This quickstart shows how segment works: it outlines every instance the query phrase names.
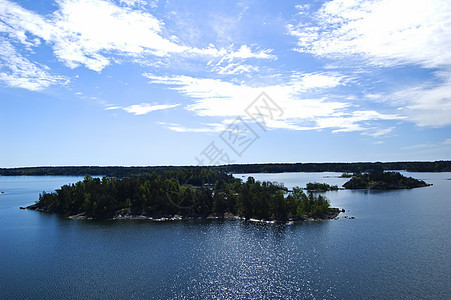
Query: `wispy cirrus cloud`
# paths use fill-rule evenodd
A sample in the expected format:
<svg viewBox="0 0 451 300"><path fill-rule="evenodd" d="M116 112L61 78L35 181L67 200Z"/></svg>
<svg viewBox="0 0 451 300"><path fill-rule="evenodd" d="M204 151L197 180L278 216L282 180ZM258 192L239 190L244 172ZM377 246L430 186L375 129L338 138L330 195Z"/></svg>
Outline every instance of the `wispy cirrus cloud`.
<svg viewBox="0 0 451 300"><path fill-rule="evenodd" d="M235 74L240 74L254 72L258 72L260 68L256 65L242 63L243 60L253 60L257 59L262 60L275 60L278 58L272 54L272 49L258 49L252 50L248 45L242 45L239 49L235 51L230 48L227 53L219 57L219 61L215 59L210 60L207 65L212 65L212 70L220 74L226 74L230 75Z"/></svg>
<svg viewBox="0 0 451 300"><path fill-rule="evenodd" d="M395 128L394 126L392 127L382 129L376 128L375 128L373 132L364 133L367 135L374 137L380 137L388 134L392 132Z"/></svg>
<svg viewBox="0 0 451 300"><path fill-rule="evenodd" d="M196 127L188 127L181 124L176 123L158 122L156 123L160 125L161 125L173 131L183 133L189 132L194 133L218 133L224 131L226 128L224 124L222 123L211 123L201 124L200 126Z"/></svg>
<svg viewBox="0 0 451 300"><path fill-rule="evenodd" d="M420 85L399 90L387 96L387 99L396 105L401 106L403 113L407 115L410 119L420 126L428 126L437 127L451 125L451 73L445 72L447 73L438 73L439 83L425 83Z"/></svg>
<svg viewBox="0 0 451 300"><path fill-rule="evenodd" d="M250 47L246 45L242 45L237 51L233 51L227 54L224 58L229 60L238 59L247 59L251 58L264 59L276 59L275 55L271 54L272 50L268 49L253 51Z"/></svg>
<svg viewBox="0 0 451 300"><path fill-rule="evenodd" d="M119 109L135 115L144 115L154 111L163 110L174 108L180 105L181 104L158 104L140 103L142 104L137 104L129 106L124 107L118 106L111 106L104 109L107 110L115 110Z"/></svg>
<svg viewBox="0 0 451 300"><path fill-rule="evenodd" d="M282 116L273 120L267 120L266 126L271 129L310 130L329 129L336 133L341 132L361 131L376 134L374 128L365 124L372 121L395 120L404 119L398 114L382 114L372 110L354 110L348 103L329 100L325 97L315 98L303 98L301 93L309 89L334 87L341 84L340 76L336 74L298 74L292 77L286 84L253 86L224 81L218 79L198 78L187 76L160 76L148 73L143 75L150 79L150 83L166 85L193 100L192 104L186 106L186 109L204 117L221 117L226 123L231 118L239 116L249 118L244 111L263 90L279 105L284 112ZM311 78L325 78L332 77L324 83ZM175 127L165 126L176 131L183 131ZM199 132L198 128L192 132ZM190 130L184 127L185 132ZM383 135L382 131L378 136Z"/></svg>
<svg viewBox="0 0 451 300"><path fill-rule="evenodd" d="M124 4L128 6L134 7L135 6L142 6L147 4L147 1L145 0L119 0L119 2Z"/></svg>
<svg viewBox="0 0 451 300"><path fill-rule="evenodd" d="M0 82L2 82L9 86L22 88L34 91L38 91L53 85L59 85L68 83L68 79L64 76L51 74L48 67L31 61L17 52L15 48L7 41L0 38Z"/></svg>
<svg viewBox="0 0 451 300"><path fill-rule="evenodd" d="M221 75L231 75L247 73L254 72L258 72L260 67L247 64L234 63L230 63L224 66L218 65L216 65L213 69L214 71Z"/></svg>
<svg viewBox="0 0 451 300"><path fill-rule="evenodd" d="M315 13L310 12L310 7L301 6L297 8L302 12L299 23L289 24L287 28L289 33L298 39L296 51L310 53L320 56L326 56L342 58L357 55L363 56L368 62L378 65L397 65L405 63L413 63L428 67L451 66L451 54L449 50L451 46L451 2L440 0L421 1L401 0L396 1L384 0L375 1L353 0L333 0L327 2Z"/></svg>

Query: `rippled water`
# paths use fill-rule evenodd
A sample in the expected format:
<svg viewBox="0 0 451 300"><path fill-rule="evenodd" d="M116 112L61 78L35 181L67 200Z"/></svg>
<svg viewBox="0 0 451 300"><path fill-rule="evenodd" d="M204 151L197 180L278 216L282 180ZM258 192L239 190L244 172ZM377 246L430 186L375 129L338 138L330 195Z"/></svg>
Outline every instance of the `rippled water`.
<svg viewBox="0 0 451 300"><path fill-rule="evenodd" d="M446 299L451 293L451 267L450 212L451 173L408 173L413 176L434 184L430 187L411 190L385 192L341 191L325 193L334 206L350 210L338 220L290 225L263 224L240 221L178 221L163 223L154 223L146 221L95 221L67 220L54 215L18 209L35 201L39 192L43 190L50 191L66 183L78 181L80 177L0 177L0 211L0 295L1 299L110 298L174 298L178 299L221 298L343 299L390 298L403 299L425 298ZM251 174L258 179L282 182L289 187L315 181L341 185L346 179L337 178L337 173L286 173L282 174ZM354 221L344 216L355 216Z"/></svg>

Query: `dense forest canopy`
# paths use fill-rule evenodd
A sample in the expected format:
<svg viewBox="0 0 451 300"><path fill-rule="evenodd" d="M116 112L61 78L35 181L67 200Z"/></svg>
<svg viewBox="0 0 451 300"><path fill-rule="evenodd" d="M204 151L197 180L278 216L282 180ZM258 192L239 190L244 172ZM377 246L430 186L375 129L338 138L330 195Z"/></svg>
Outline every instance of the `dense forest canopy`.
<svg viewBox="0 0 451 300"><path fill-rule="evenodd" d="M41 193L38 202L29 208L40 210L73 215L82 213L89 217L96 218L110 218L122 213L135 214L158 217L179 215L190 217L206 217L211 214L220 217L227 213L246 218L254 218L266 220L278 220L299 219L307 217L320 217L329 213L331 209L329 203L325 197L321 195L305 194L302 189L296 187L286 196L288 190L282 185L277 183L256 181L250 176L245 183L225 172L194 168L179 168L164 172L153 172L148 174L121 178L113 177L94 178L89 175L85 176L84 180L70 185L65 185L52 193Z"/></svg>
<svg viewBox="0 0 451 300"><path fill-rule="evenodd" d="M403 170L415 172L451 172L451 161L436 161L432 162L368 162L346 163L286 163L264 164L237 164L217 166L208 166L209 169L231 173L272 173L295 172L344 172L351 173L364 172L374 170L378 171L389 170ZM151 172L162 172L183 169L202 169L207 167L195 166L186 167L170 166L127 167L115 166L102 167L98 166L65 166L63 167L35 167L13 168L0 168L0 175L68 175L83 176L87 174L101 176L109 176L122 177L141 174L145 174Z"/></svg>

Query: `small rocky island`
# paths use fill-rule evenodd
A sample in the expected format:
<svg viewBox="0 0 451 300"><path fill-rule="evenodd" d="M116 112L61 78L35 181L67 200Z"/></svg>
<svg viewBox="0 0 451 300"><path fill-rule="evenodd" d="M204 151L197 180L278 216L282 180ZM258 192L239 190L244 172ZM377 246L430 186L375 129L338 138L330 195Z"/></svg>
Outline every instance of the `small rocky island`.
<svg viewBox="0 0 451 300"><path fill-rule="evenodd" d="M316 183L308 182L306 186L306 190L310 192L321 192L332 191L336 191L339 189L337 185L331 185L324 183L320 183L314 182Z"/></svg>
<svg viewBox="0 0 451 300"><path fill-rule="evenodd" d="M254 177L250 177L244 182L224 172L198 168L196 169L180 169L162 172L157 172L121 178L111 177L96 178L86 175L83 181L63 186L52 193L43 192L39 197L39 201L26 208L45 212L63 214L72 218L97 219L145 219L158 220L236 218L251 220L259 220L269 222L282 222L333 219L342 211L336 208L331 208L329 202L324 196L311 193L306 194L301 188L295 187L290 191L279 183L255 181Z"/></svg>
<svg viewBox="0 0 451 300"><path fill-rule="evenodd" d="M407 189L430 186L431 185L421 180L416 179L411 177L404 176L398 172L371 171L367 173L358 173L353 175L350 180L342 186L346 189L363 189L384 190Z"/></svg>

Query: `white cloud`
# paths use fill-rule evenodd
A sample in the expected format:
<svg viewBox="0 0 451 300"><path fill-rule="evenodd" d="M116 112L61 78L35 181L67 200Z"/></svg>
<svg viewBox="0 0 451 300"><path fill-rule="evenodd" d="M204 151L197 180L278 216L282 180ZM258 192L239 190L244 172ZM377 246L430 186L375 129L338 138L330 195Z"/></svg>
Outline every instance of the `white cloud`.
<svg viewBox="0 0 451 300"><path fill-rule="evenodd" d="M150 74L144 75L150 79L152 83L156 83L170 85L172 89L176 90L182 94L195 99L194 104L189 105L186 109L193 111L202 116L220 116L225 117L230 116L234 116L238 114L243 114L246 107L246 100L255 98L258 90L251 87L243 86L215 79L196 78L187 76L181 76L163 77Z"/></svg>
<svg viewBox="0 0 451 300"><path fill-rule="evenodd" d="M184 49L162 38L159 34L161 24L158 20L149 14L127 8L118 7L108 1L78 0L58 0L59 9L47 19L27 10L12 2L1 0L0 11L0 16L7 27L7 32L14 35L17 40L27 45L31 45L29 34L41 39L52 45L55 55L68 66L74 68L82 64L93 70L99 71L109 64L111 60L103 54L110 52L115 52L131 54L141 53L145 49L161 55L171 51L183 51Z"/></svg>
<svg viewBox="0 0 451 300"><path fill-rule="evenodd" d="M377 100L375 101L382 99L383 97L383 95L382 94L378 94L370 93L371 94L367 94L366 93L365 98L372 100Z"/></svg>
<svg viewBox="0 0 451 300"><path fill-rule="evenodd" d="M298 46L297 51L310 53L321 56L344 57L355 54L362 55L372 63L382 65L393 65L405 63L412 63L427 67L451 66L451 58L451 2L447 0L399 0L395 1L389 0L370 1L362 0L333 0L325 3L320 10L313 15L311 19L301 16L301 23L287 25L287 29L290 34L298 38Z"/></svg>
<svg viewBox="0 0 451 300"><path fill-rule="evenodd" d="M23 8L17 4L6 0L0 0L0 19L4 22L0 23L0 32L4 32L29 48L39 46L42 40L51 46L57 58L71 68L83 65L91 70L100 71L113 62L121 60L115 57L129 57L138 62L140 57L146 56L155 57L165 57L173 55L178 55L185 57L208 56L227 61L250 59L273 59L276 57L270 54L271 50L253 50L244 44L238 50L230 49L217 49L213 44L203 49L178 43L176 37L165 35L164 23L151 14L138 8L143 6L144 2L139 0L125 0L119 1L127 6L121 7L108 0L57 0L58 8L53 14L44 17Z"/></svg>
<svg viewBox="0 0 451 300"><path fill-rule="evenodd" d="M433 85L429 83L401 90L386 97L396 105L402 106L403 110L402 111L410 120L414 122L419 126L429 126L436 127L450 125L451 121L451 73L439 73L442 83Z"/></svg>
<svg viewBox="0 0 451 300"><path fill-rule="evenodd" d="M336 109L347 107L347 104L341 102L327 101L324 99L304 99L300 100L297 96L298 93L313 88L330 88L339 85L342 77L338 75L325 73L323 74L297 74L288 79L286 84L280 85L263 84L259 86L251 86L244 84L238 84L217 79L205 78L196 78L188 76L159 76L148 73L143 75L150 79L152 83L170 85L172 89L176 90L185 95L195 99L194 104L188 106L188 109L196 112L197 114L205 116L232 116L243 115L246 108L262 90L266 91L269 95L274 95L274 101L285 107L285 115L291 118L301 117L306 118L331 114Z"/></svg>
<svg viewBox="0 0 451 300"><path fill-rule="evenodd" d="M217 72L219 74L228 74L226 75L240 74L259 71L259 67L246 64L232 63L227 64L229 65L223 66L217 66L212 69Z"/></svg>
<svg viewBox="0 0 451 300"><path fill-rule="evenodd" d="M161 33L162 23L152 15L142 11L119 7L107 1L77 0L63 0L59 2L60 10L56 12L51 22L57 31L53 39L55 54L70 67L75 67L79 64L84 64L89 68L97 71L101 70L110 63L109 54L139 55L146 52L158 56L165 56L171 53L180 53L189 49L188 47L179 45L164 38Z"/></svg>
<svg viewBox="0 0 451 300"><path fill-rule="evenodd" d="M44 65L40 65L33 62L24 57L19 53L15 49L10 43L1 39L0 36L0 81L11 87L17 87L35 91L41 90L52 85L66 84L68 80L66 77L58 75L53 75L48 72L48 67Z"/></svg>
<svg viewBox="0 0 451 300"><path fill-rule="evenodd" d="M167 109L174 108L180 105L181 104L166 105L143 103L139 104L137 104L125 107L118 106L114 106L108 107L104 110L112 110L121 109L129 113L131 113L135 115L144 115L154 111Z"/></svg>
<svg viewBox="0 0 451 300"><path fill-rule="evenodd" d="M321 89L328 88L332 88L344 84L344 77L339 74L331 73L309 73L307 74L302 74L293 76L294 81L298 86L299 89L306 90L319 88Z"/></svg>
<svg viewBox="0 0 451 300"><path fill-rule="evenodd" d="M387 128L375 128L374 131L366 133L366 135L372 136L375 137L379 137L385 135L386 135L392 132L395 127L391 127Z"/></svg>
<svg viewBox="0 0 451 300"><path fill-rule="evenodd" d="M365 124L371 121L396 120L400 120L404 118L404 117L394 114L382 114L372 110L366 111L354 111L350 113L346 113L339 116L326 117L318 120L318 124L320 128L338 128L332 131L333 133L345 132L362 131L364 135L369 135L374 137L378 137L384 134L391 132L394 128L384 129L378 129L374 130L374 128Z"/></svg>
<svg viewBox="0 0 451 300"><path fill-rule="evenodd" d="M52 26L46 23L45 19L34 13L26 10L17 4L6 0L0 0L0 20L2 21L0 24L0 32L7 33L8 36L15 39L21 43L28 47L39 45L41 42L39 38L46 40L50 38L53 32ZM31 38L26 32L30 32L37 37Z"/></svg>
<svg viewBox="0 0 451 300"><path fill-rule="evenodd" d="M215 57L206 64L209 65L213 65L212 70L220 74L240 74L259 71L259 67L254 65L247 64L242 62L247 60L254 59L272 60L276 60L278 58L276 56L271 54L272 49L268 49L260 50L259 49L253 50L247 45L243 45L237 50L233 50L233 45L227 49L222 49L218 50L211 45L208 47L210 48L209 55Z"/></svg>
<svg viewBox="0 0 451 300"><path fill-rule="evenodd" d="M451 143L451 138L449 139L447 139L442 142L443 144L450 145Z"/></svg>
<svg viewBox="0 0 451 300"><path fill-rule="evenodd" d="M218 133L224 131L226 128L224 124L218 123L213 123L203 124L202 127L193 128L191 127L187 127L180 124L172 123L161 122L157 122L157 124L161 125L173 131L178 132L184 133L188 132L197 133Z"/></svg>
<svg viewBox="0 0 451 300"><path fill-rule="evenodd" d="M125 4L125 5L133 7L134 6L143 6L147 4L148 3L144 0L119 0L119 2Z"/></svg>
<svg viewBox="0 0 451 300"><path fill-rule="evenodd" d="M371 126L368 126L362 123L379 120L398 120L403 118L399 115L381 114L375 111L348 111L352 109L347 103L329 100L325 98L309 99L303 99L300 93L307 87L317 86L319 84L303 84L304 76L294 76L288 83L280 85L272 85L252 86L228 82L216 79L197 78L186 76L159 76L152 74L143 74L154 84L164 84L186 96L192 98L194 102L185 108L200 116L211 117L233 118L239 116L249 119L246 110L261 92L265 91L279 107L283 110L283 114L272 119L266 119L266 126L270 129L279 129L300 130L331 129L335 132L364 131L369 131L377 136ZM325 85L334 87L335 83Z"/></svg>
<svg viewBox="0 0 451 300"><path fill-rule="evenodd" d="M110 106L104 109L107 110L113 110L122 109L122 107L120 106Z"/></svg>
<svg viewBox="0 0 451 300"><path fill-rule="evenodd" d="M269 54L273 51L269 49L254 52L249 46L243 45L236 51L234 51L226 55L225 57L232 60L237 58L242 59L256 58L261 59L276 59L276 56Z"/></svg>

